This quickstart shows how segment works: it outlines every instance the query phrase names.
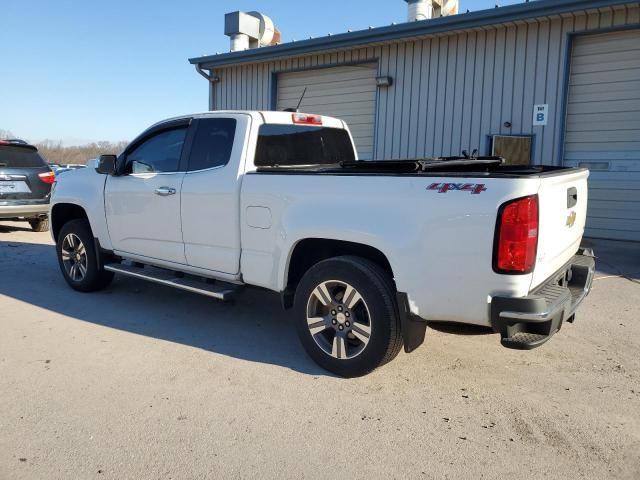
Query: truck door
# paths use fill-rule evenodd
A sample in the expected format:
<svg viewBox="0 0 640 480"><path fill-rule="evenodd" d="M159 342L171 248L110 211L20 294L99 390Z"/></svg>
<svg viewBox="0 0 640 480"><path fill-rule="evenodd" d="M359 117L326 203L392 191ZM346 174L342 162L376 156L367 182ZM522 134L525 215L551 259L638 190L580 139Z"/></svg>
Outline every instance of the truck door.
<svg viewBox="0 0 640 480"><path fill-rule="evenodd" d="M182 230L187 263L192 266L229 274L238 274L240 265L240 190L245 150L251 117L247 115L213 114L194 121L195 132L189 155L187 171L183 179L181 208L182 216Z"/></svg>
<svg viewBox="0 0 640 480"><path fill-rule="evenodd" d="M105 189L105 209L109 233L115 251L181 264L186 264L181 228L180 213L180 193L184 172L182 156L190 120L184 120L179 122L172 122L153 130L131 145L123 155L120 175L108 177Z"/></svg>

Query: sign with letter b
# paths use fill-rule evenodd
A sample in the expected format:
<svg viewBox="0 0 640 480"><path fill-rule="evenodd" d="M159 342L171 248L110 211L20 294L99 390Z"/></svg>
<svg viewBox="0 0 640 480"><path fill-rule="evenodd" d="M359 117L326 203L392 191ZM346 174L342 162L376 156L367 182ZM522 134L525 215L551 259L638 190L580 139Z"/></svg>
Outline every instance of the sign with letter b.
<svg viewBox="0 0 640 480"><path fill-rule="evenodd" d="M546 126L548 122L548 104L542 104L540 105L534 105L533 122L533 126Z"/></svg>

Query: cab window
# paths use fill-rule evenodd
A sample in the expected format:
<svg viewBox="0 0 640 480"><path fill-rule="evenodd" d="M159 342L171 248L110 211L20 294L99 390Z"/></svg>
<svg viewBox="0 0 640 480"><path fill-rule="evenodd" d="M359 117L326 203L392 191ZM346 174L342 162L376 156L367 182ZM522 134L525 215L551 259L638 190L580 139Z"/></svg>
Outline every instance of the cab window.
<svg viewBox="0 0 640 480"><path fill-rule="evenodd" d="M236 120L229 118L207 118L198 120L197 129L191 149L188 170L191 171L197 171L226 165L230 159L233 147L236 129Z"/></svg>
<svg viewBox="0 0 640 480"><path fill-rule="evenodd" d="M125 167L125 173L159 173L174 172L178 171L183 147L187 131L187 127L182 127L160 132L145 140L127 155Z"/></svg>
<svg viewBox="0 0 640 480"><path fill-rule="evenodd" d="M295 125L265 124L259 128L255 160L255 166L262 166L325 165L356 160L353 146L347 130L335 128L311 126Z"/></svg>

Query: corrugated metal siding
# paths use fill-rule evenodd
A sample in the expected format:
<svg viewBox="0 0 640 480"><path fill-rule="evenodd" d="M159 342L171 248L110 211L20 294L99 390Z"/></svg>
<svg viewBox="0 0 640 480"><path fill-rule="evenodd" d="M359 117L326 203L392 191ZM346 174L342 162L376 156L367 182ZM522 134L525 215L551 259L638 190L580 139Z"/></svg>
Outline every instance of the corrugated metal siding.
<svg viewBox="0 0 640 480"><path fill-rule="evenodd" d="M534 134L534 163L561 163L564 95L569 34L640 23L640 3L633 2L623 6L468 31L403 42L274 61L257 64L236 66L215 70L220 79L213 89L214 109L270 109L275 106L273 88L274 74L294 70L347 64L369 60L378 62L378 75L389 75L395 80L392 87L378 89L376 106L375 157L396 159L436 155L459 154L461 150L478 148L482 152L489 152L489 134ZM549 104L549 124L545 127L532 127L533 108L534 104ZM511 128L504 127L505 122L511 122Z"/></svg>
<svg viewBox="0 0 640 480"><path fill-rule="evenodd" d="M277 109L295 108L306 90L300 106L300 111L338 117L348 123L360 158L369 160L373 157L376 102L377 89L376 84L377 63L365 63L354 65L279 73L277 79Z"/></svg>
<svg viewBox="0 0 640 480"><path fill-rule="evenodd" d="M573 43L566 125L565 165L581 165L591 167L589 220L587 235L615 239L640 241L640 29L576 37Z"/></svg>

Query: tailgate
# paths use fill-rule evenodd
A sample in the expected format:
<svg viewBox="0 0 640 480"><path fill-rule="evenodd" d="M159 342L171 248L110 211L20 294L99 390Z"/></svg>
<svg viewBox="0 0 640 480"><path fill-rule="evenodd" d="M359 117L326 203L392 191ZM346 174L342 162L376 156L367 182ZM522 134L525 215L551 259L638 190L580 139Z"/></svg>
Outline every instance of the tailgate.
<svg viewBox="0 0 640 480"><path fill-rule="evenodd" d="M531 289L535 288L570 261L579 248L584 232L586 220L588 193L587 188L588 170L571 170L563 173L542 177L539 192L539 231L538 250L535 269L533 275Z"/></svg>

